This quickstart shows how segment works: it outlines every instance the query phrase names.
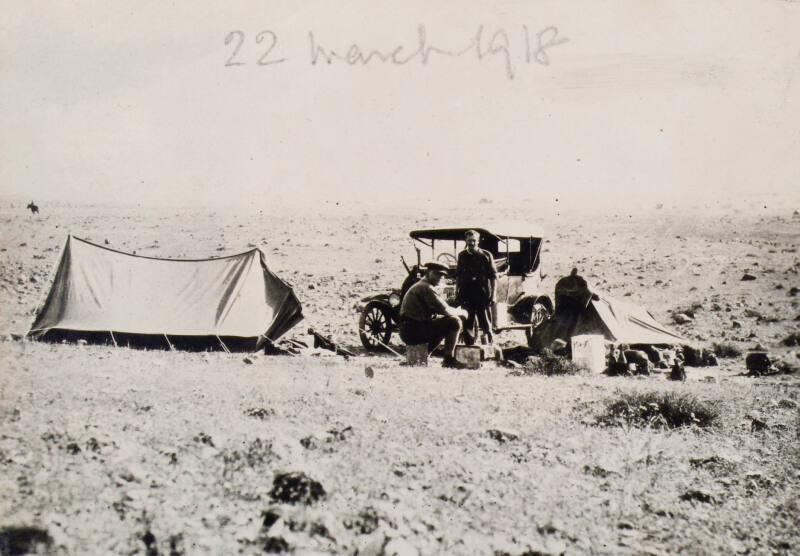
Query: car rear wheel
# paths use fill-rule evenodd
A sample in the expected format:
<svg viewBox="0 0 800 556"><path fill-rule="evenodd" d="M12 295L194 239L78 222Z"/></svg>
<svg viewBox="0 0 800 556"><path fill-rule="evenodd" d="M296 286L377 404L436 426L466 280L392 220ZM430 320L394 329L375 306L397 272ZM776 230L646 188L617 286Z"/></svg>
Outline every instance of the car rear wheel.
<svg viewBox="0 0 800 556"><path fill-rule="evenodd" d="M362 343L366 350L374 351L384 349L384 345L389 343L392 334L391 321L391 317L388 309L382 304L373 302L368 304L361 313L359 320L359 335Z"/></svg>
<svg viewBox="0 0 800 556"><path fill-rule="evenodd" d="M530 323L532 327L526 330L526 336L529 346L530 346L533 340L533 331L539 327L550 318L551 313L548 307L544 304L540 302L536 302L532 305L531 312Z"/></svg>

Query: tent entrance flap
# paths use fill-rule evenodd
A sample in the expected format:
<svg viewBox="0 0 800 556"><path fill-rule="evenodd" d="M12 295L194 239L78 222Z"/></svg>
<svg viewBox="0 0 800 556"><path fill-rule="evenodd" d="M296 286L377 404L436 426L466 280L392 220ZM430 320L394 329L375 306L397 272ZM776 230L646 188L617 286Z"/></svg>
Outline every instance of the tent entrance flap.
<svg viewBox="0 0 800 556"><path fill-rule="evenodd" d="M264 334L274 341L302 319L302 308L292 289L268 268L263 253L257 249L224 258L196 260L179 260L142 257L113 250L70 236L58 261L51 288L33 323L29 335L35 338L47 335L54 331L91 332L101 331L114 334L151 335L194 337L246 338L255 340Z"/></svg>

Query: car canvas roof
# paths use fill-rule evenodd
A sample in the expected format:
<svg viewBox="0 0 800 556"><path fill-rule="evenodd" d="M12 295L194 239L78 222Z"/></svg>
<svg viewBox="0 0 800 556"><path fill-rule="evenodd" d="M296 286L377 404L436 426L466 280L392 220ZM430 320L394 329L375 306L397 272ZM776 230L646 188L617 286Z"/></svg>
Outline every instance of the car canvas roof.
<svg viewBox="0 0 800 556"><path fill-rule="evenodd" d="M429 228L414 230L409 235L413 239L451 240L464 238L464 234L469 230L474 230L481 234L495 237L502 240L510 238L523 239L532 238L543 238L543 228L534 225L522 222L504 222L499 223L495 226L489 225L480 225L445 227Z"/></svg>

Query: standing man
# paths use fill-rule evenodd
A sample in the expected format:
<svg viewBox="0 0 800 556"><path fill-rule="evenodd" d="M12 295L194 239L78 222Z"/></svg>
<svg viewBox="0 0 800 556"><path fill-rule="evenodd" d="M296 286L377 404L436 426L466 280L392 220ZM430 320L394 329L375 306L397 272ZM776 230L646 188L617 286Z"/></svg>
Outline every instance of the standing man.
<svg viewBox="0 0 800 556"><path fill-rule="evenodd" d="M464 368L464 365L455 359L455 347L462 327L460 318L462 311L451 307L445 301L434 289L448 270L444 265L434 262L425 264L426 270L425 276L409 288L402 300L400 312L400 337L408 345L427 343L429 352L436 348L444 338L445 344L445 353L442 366L449 368Z"/></svg>
<svg viewBox="0 0 800 556"><path fill-rule="evenodd" d="M493 258L490 253L478 247L480 237L477 231L471 230L465 233L466 248L458 254L456 275L457 295L468 315L465 327L467 334L466 343L471 344L476 341L473 336L476 318L480 328L484 333L489 344L493 342L492 329L489 314L491 306L495 301L495 291L497 275Z"/></svg>

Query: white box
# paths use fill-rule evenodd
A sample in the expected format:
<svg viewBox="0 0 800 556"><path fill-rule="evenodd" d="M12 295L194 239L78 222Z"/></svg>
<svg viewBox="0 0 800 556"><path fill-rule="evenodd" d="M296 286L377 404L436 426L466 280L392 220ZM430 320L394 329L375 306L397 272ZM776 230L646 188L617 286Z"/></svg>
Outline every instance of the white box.
<svg viewBox="0 0 800 556"><path fill-rule="evenodd" d="M606 357L605 340L602 335L578 335L571 338L572 359L575 364L588 370L589 372L598 374L604 372L607 367Z"/></svg>

